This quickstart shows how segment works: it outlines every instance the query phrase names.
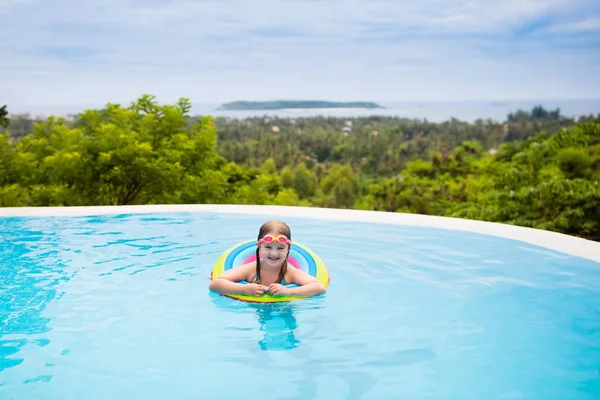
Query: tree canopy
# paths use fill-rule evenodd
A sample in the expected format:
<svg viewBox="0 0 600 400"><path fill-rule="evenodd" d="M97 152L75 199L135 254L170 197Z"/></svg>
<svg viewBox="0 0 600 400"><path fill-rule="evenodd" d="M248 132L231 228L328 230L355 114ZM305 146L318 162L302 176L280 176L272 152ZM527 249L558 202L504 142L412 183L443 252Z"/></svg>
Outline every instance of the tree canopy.
<svg viewBox="0 0 600 400"><path fill-rule="evenodd" d="M9 126L10 122L8 115L7 107L6 105L2 105L4 106L0 107L0 127L2 127L6 128Z"/></svg>
<svg viewBox="0 0 600 400"><path fill-rule="evenodd" d="M0 137L0 206L71 206L190 203L269 204L357 209L426 214L499 222L556 231L600 241L600 118L591 116L575 121L536 107L531 113L519 111L503 122L479 121L471 124L454 119L440 124L392 117L344 118L249 118L242 120L190 115L191 104L186 97L171 105L161 105L151 95L145 95L128 105L107 104L105 108L85 110L73 119L52 117L36 121L24 116L11 116L10 125Z"/></svg>

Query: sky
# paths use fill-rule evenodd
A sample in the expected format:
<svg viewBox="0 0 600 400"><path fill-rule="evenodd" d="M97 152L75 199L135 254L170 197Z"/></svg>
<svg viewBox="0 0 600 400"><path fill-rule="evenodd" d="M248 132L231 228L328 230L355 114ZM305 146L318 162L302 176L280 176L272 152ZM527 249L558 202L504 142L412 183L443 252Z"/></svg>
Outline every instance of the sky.
<svg viewBox="0 0 600 400"><path fill-rule="evenodd" d="M129 103L145 93L155 95L160 102L169 103L186 96L194 103L218 103L239 100L310 99L341 101L396 101L572 99L600 98L600 1L596 0L298 0L202 0L194 1L124 0L0 0L0 102L13 112L64 106L86 107L117 103Z"/></svg>

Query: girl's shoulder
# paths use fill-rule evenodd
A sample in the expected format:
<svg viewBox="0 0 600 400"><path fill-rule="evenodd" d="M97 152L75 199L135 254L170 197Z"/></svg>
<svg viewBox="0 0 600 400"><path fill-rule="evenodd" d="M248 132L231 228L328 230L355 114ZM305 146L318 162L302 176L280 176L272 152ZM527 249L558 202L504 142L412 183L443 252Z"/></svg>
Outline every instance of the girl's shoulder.
<svg viewBox="0 0 600 400"><path fill-rule="evenodd" d="M256 264L253 260L253 262L246 263L241 265L235 268L240 270L240 272L243 272L246 279L248 282L253 281L256 270Z"/></svg>
<svg viewBox="0 0 600 400"><path fill-rule="evenodd" d="M285 279L287 284L295 284L301 286L318 280L304 271L293 267L287 269Z"/></svg>
<svg viewBox="0 0 600 400"><path fill-rule="evenodd" d="M292 283L297 280L297 278L302 271L300 271L296 268L288 266L287 270L286 271L284 279L285 279L286 283Z"/></svg>

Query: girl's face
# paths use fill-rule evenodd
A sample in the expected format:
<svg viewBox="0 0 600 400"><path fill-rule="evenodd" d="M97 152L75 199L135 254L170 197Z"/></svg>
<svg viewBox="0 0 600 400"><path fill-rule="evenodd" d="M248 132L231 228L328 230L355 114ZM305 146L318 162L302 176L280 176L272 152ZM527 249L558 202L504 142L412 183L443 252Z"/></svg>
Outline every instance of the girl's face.
<svg viewBox="0 0 600 400"><path fill-rule="evenodd" d="M272 241L271 243L259 242L259 248L260 256L262 260L261 263L267 267L276 268L280 268L287 256L289 247L289 243L285 243L283 244L276 241ZM270 234L276 238L280 235L274 234Z"/></svg>

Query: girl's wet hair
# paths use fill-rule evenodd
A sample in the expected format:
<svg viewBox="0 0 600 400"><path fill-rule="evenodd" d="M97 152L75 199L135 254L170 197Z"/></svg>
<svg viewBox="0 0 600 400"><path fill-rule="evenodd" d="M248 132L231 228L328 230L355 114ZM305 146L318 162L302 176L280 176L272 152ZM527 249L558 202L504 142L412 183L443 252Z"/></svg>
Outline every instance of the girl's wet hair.
<svg viewBox="0 0 600 400"><path fill-rule="evenodd" d="M290 240L292 240L290 227L282 221L278 220L271 220L263 224L259 230L257 240L259 240L268 234L284 235ZM287 262L291 247L288 243L288 250L277 280L277 283L281 283L285 276L287 270L288 262ZM253 283L260 283L260 266L259 247L257 244L256 255L256 271Z"/></svg>

